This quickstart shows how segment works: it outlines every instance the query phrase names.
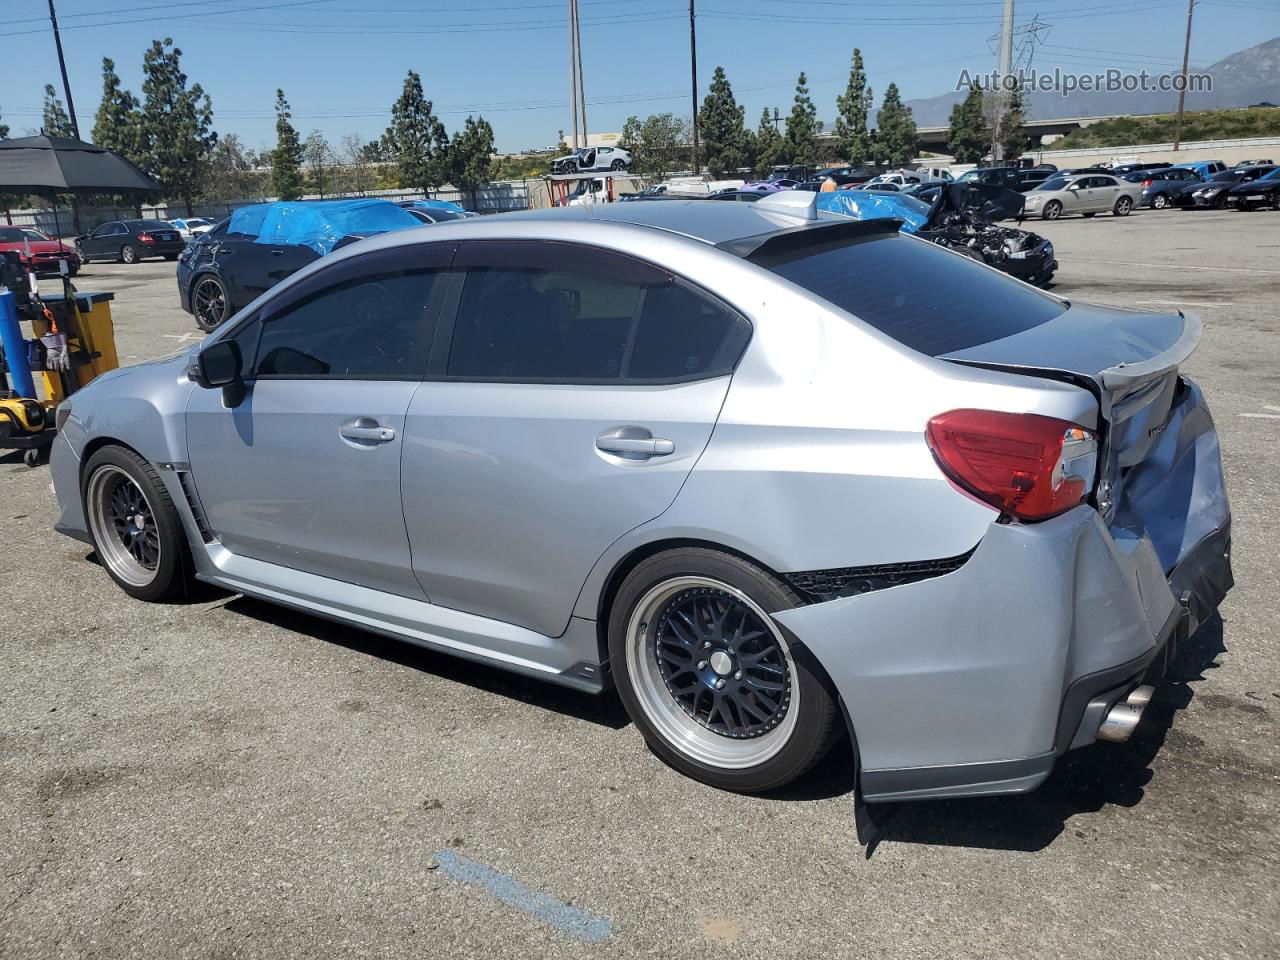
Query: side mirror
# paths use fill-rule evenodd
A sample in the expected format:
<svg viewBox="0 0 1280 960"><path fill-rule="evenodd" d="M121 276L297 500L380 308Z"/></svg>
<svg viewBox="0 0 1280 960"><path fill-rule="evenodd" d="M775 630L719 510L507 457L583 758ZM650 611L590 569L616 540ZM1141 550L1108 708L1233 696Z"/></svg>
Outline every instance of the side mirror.
<svg viewBox="0 0 1280 960"><path fill-rule="evenodd" d="M236 407L243 400L246 390L241 373L242 357L238 342L232 340L220 340L201 350L196 354L192 379L200 386L207 389L219 388L223 389L223 401L227 407Z"/></svg>

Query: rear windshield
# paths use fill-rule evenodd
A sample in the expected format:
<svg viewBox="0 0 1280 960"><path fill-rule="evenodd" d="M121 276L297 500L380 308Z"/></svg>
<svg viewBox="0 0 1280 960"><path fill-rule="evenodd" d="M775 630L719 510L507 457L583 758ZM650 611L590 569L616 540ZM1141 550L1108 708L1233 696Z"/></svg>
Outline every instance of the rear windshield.
<svg viewBox="0 0 1280 960"><path fill-rule="evenodd" d="M144 220L137 221L138 229L149 230L172 230L173 226L168 222L157 220Z"/></svg>
<svg viewBox="0 0 1280 960"><path fill-rule="evenodd" d="M753 261L848 312L906 346L932 356L940 356L1013 335L1050 321L1067 308L1059 301L1024 284L928 242L906 236L891 234L871 238L837 241L758 258Z"/></svg>

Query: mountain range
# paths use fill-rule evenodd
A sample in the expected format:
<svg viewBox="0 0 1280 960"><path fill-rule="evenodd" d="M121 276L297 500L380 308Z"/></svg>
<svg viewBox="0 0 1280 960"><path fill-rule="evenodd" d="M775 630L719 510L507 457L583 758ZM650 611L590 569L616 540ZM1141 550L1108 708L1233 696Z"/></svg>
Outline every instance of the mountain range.
<svg viewBox="0 0 1280 960"><path fill-rule="evenodd" d="M1245 107L1262 102L1280 103L1280 36L1234 53L1200 71L1213 77L1213 90L1209 92L1188 92L1185 103L1188 110ZM1065 97L1055 92L1029 92L1025 97L1025 115L1030 118L1051 119L1066 117L1156 114L1174 112L1178 94L1171 92L1119 92L1075 91ZM964 98L966 91L953 91L932 97L905 101L919 127L944 126L948 124L952 107ZM1071 72L1105 72L1105 68L1090 68Z"/></svg>

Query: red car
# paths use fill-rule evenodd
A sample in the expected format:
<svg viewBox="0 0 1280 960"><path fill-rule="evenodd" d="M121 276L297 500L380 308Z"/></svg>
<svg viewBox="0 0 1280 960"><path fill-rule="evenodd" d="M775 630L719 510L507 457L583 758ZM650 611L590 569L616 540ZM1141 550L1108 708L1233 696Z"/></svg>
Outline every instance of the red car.
<svg viewBox="0 0 1280 960"><path fill-rule="evenodd" d="M69 274L73 276L78 272L81 262L74 249L60 241L51 239L40 231L28 227L0 226L0 251L15 251L19 253L25 267L37 274L59 274L59 261L64 259L68 261Z"/></svg>

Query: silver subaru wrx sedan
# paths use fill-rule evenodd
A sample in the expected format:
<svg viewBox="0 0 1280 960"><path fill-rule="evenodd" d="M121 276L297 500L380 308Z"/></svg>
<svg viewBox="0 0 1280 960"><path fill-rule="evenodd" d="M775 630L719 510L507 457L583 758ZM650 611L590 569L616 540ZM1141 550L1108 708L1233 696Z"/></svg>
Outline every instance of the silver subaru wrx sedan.
<svg viewBox="0 0 1280 960"><path fill-rule="evenodd" d="M187 355L108 372L62 406L52 465L64 533L92 544L111 578L140 601L180 598L193 579L590 692L614 687L651 748L677 770L722 788L762 792L796 779L848 734L862 801L1024 792L1040 784L1066 750L1130 734L1174 645L1214 611L1231 585L1230 520L1215 429L1200 389L1178 371L1201 335L1193 316L1139 313L1068 302L897 230L897 221L859 222L816 212L811 194L780 194L749 205L670 200L488 217L370 238L323 258L262 295Z"/></svg>

